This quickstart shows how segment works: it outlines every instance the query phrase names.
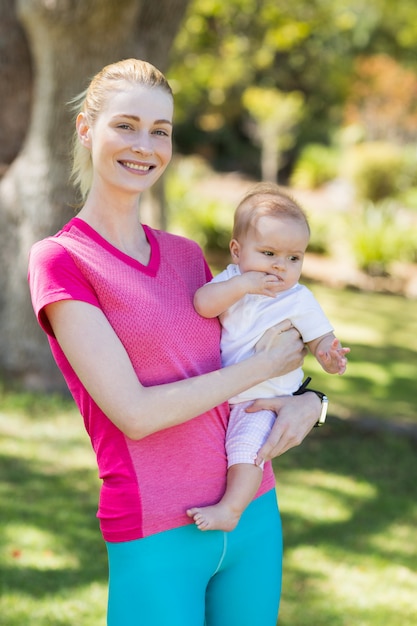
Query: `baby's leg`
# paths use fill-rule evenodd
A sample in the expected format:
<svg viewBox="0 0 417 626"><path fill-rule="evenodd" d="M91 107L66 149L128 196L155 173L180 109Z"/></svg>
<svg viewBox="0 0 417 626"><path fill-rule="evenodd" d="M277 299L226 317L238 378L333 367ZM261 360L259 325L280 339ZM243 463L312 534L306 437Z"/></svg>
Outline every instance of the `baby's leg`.
<svg viewBox="0 0 417 626"><path fill-rule="evenodd" d="M262 480L262 468L255 465L255 461L258 451L265 441L275 420L276 416L272 411L260 411L256 413L246 413L245 408L251 403L243 403L232 407L227 434L226 445L229 467L225 494L217 504L203 507L195 507L187 511L187 515L192 518L200 530L219 530L230 531L236 526L243 511L257 493Z"/></svg>
<svg viewBox="0 0 417 626"><path fill-rule="evenodd" d="M243 463L239 463L229 467L227 477L227 485L225 493L220 501L215 505L203 507L196 507L188 510L187 515L192 518L200 530L216 530L231 531L236 527L241 515L256 494L262 481L262 469L254 464Z"/></svg>

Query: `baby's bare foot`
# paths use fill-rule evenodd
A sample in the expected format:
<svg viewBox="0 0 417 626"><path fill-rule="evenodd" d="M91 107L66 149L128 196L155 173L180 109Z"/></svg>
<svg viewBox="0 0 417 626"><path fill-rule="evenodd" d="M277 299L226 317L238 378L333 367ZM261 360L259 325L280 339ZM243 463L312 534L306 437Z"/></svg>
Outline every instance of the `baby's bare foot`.
<svg viewBox="0 0 417 626"><path fill-rule="evenodd" d="M204 507L198 507L187 510L187 515L194 520L194 522L199 529L203 531L210 530L217 530L230 531L234 529L239 521L241 514L233 510L225 504L219 503L215 505Z"/></svg>

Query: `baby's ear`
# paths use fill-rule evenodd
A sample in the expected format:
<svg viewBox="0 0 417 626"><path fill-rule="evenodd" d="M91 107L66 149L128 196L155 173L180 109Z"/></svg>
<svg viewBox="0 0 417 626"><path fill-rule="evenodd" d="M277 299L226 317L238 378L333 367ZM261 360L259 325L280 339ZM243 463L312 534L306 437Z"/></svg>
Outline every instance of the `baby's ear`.
<svg viewBox="0 0 417 626"><path fill-rule="evenodd" d="M235 263L237 263L239 259L240 253L240 246L239 242L235 239L232 239L230 242L229 247L232 259Z"/></svg>

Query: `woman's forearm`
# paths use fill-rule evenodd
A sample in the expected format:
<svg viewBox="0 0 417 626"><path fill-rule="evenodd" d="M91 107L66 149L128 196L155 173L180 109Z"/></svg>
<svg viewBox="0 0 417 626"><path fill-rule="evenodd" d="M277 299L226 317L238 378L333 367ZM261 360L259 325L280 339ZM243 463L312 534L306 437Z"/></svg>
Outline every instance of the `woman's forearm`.
<svg viewBox="0 0 417 626"><path fill-rule="evenodd" d="M302 342L296 338L296 331L276 333L271 332L260 351L248 360L221 370L171 383L145 388L138 379L125 349L100 309L82 302L66 301L47 306L47 314L59 344L75 372L93 399L110 420L128 436L133 439L139 439L159 430L180 424L227 400L234 395L270 377L280 375L302 362Z"/></svg>
<svg viewBox="0 0 417 626"><path fill-rule="evenodd" d="M183 423L226 401L231 397L269 377L265 373L272 368L265 357L258 355L240 363L210 373L164 385L148 387L141 387L136 391L138 395L135 408L135 400L132 398L123 414L123 426L119 426L128 436L134 439L139 439L159 430ZM120 421L120 412L116 406L113 421Z"/></svg>

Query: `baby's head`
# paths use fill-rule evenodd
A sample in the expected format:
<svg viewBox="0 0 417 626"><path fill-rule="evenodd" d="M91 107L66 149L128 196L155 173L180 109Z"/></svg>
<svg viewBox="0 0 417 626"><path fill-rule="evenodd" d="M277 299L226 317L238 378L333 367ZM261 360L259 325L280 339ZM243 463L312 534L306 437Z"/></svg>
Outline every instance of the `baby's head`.
<svg viewBox="0 0 417 626"><path fill-rule="evenodd" d="M310 231L306 215L299 205L276 185L269 183L262 183L253 187L244 197L236 209L232 239L230 243L230 249L233 263L238 264L241 272L256 271L275 276L280 281L280 291L289 289L297 283L300 278L305 251L309 242Z"/></svg>
<svg viewBox="0 0 417 626"><path fill-rule="evenodd" d="M304 224L309 235L310 230L306 214L294 199L286 193L282 191L278 185L271 183L259 183L250 189L241 200L236 209L234 217L234 224L232 234L232 238L240 241L246 237L251 229L255 228L259 218L264 216L268 217L287 218Z"/></svg>

